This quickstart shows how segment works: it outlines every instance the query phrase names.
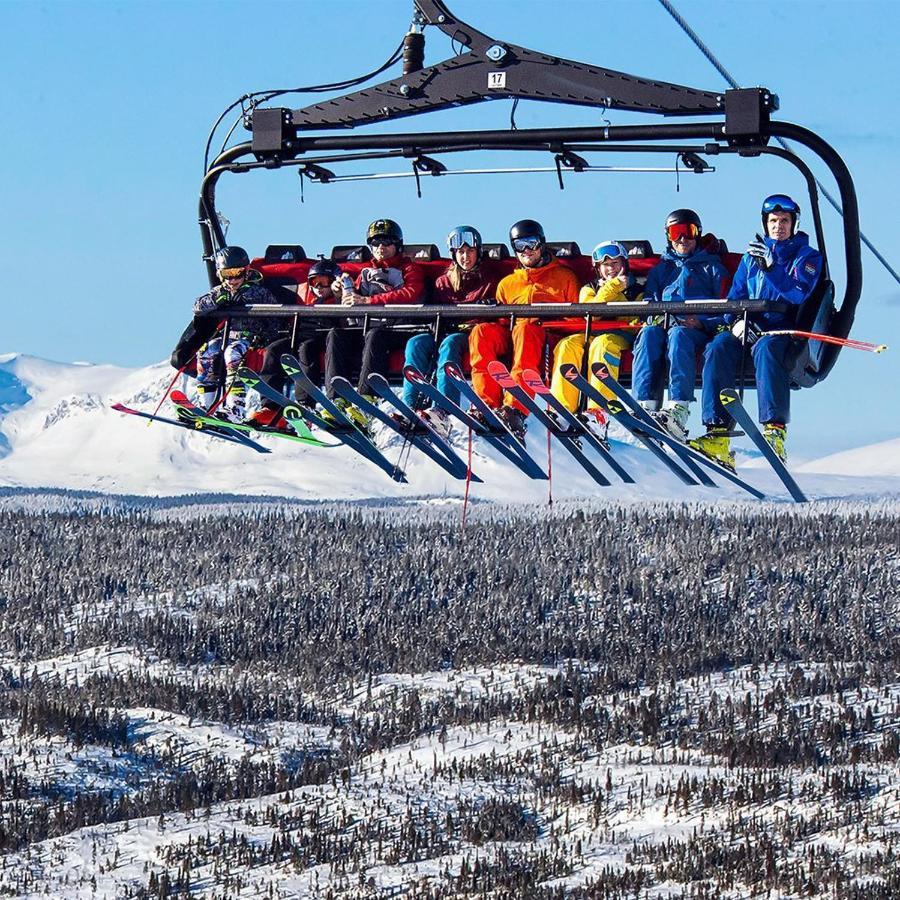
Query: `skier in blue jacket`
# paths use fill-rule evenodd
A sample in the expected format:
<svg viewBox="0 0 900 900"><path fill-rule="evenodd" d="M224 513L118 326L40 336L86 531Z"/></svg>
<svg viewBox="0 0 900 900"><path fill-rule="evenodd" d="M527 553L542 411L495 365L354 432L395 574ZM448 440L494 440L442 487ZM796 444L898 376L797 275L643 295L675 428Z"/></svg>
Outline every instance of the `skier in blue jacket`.
<svg viewBox="0 0 900 900"><path fill-rule="evenodd" d="M798 309L810 295L818 283L823 265L822 255L809 245L808 234L796 231L801 209L788 195L776 194L764 199L761 212L765 238L757 234L742 258L728 296L729 300L770 300L786 302L793 308L786 312L767 312L751 317L747 335L755 367L760 422L766 439L783 462L786 458L785 443L790 411L789 362L791 339L789 335L766 335L764 331L790 328ZM728 434L733 422L719 401L720 389L734 387L742 351L743 320L727 315L730 324L707 346L704 357L702 414L707 433L690 444L733 469L735 463Z"/></svg>
<svg viewBox="0 0 900 900"><path fill-rule="evenodd" d="M686 440L690 405L693 401L697 358L716 333L716 319L711 316L671 316L668 331L655 319L648 321L640 331L634 345L633 394L642 406L653 414L661 426L681 440ZM701 220L694 210L681 209L671 212L665 222L667 247L659 262L648 274L643 300L654 302L679 302L698 299L719 299L724 295L728 274L719 257L700 248L702 229ZM665 359L668 358L668 398L663 408L659 411L658 387L663 376Z"/></svg>

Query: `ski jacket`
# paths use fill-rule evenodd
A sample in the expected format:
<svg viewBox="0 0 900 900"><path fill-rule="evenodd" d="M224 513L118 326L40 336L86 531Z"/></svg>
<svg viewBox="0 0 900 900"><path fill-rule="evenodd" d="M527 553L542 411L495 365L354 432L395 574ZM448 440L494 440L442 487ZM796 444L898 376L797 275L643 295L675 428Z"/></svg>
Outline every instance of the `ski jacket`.
<svg viewBox="0 0 900 900"><path fill-rule="evenodd" d="M820 253L809 245L809 236L804 232L799 232L791 238L780 241L767 237L763 241L772 251L774 259L772 268L765 272L754 257L747 253L741 259L728 295L728 300L779 300L798 307L808 298L817 284L822 271L823 259ZM786 323L793 317L790 311L786 313L773 311L754 316L754 319L770 325L778 325Z"/></svg>
<svg viewBox="0 0 900 900"><path fill-rule="evenodd" d="M382 261L372 260L360 273L355 282L356 291L366 297L377 297L378 304L409 304L421 302L424 290L424 274L420 265L403 255L397 255L388 260Z"/></svg>
<svg viewBox="0 0 900 900"><path fill-rule="evenodd" d="M254 304L277 304L277 300L269 289L262 285L262 274L250 268L244 282L232 293L224 282L198 298L193 305L195 314L217 309L229 316L229 327L228 340L247 339L256 344L268 344L279 335L279 319L241 317L231 313L236 310Z"/></svg>
<svg viewBox="0 0 900 900"><path fill-rule="evenodd" d="M670 247L661 256L660 262L650 271L646 281L643 300L653 302L679 302L704 299L720 299L725 297L729 275L719 257L701 249L686 257L680 257ZM716 324L721 321L721 316L699 315L706 330L714 330ZM677 325L682 317L673 317Z"/></svg>
<svg viewBox="0 0 900 900"><path fill-rule="evenodd" d="M560 264L557 259L552 258L546 265L533 268L520 267L500 281L497 287L496 296L498 303L505 304L559 303L578 303L579 280L572 270Z"/></svg>
<svg viewBox="0 0 900 900"><path fill-rule="evenodd" d="M442 305L453 305L467 303L477 303L489 300L493 300L496 294L498 279L496 274L487 263L481 262L475 269L468 271L457 269L460 281L460 286L457 290L452 285L449 271L437 278L434 286L433 299L434 303Z"/></svg>
<svg viewBox="0 0 900 900"><path fill-rule="evenodd" d="M633 275L626 273L626 283L623 287L617 276L603 281L596 279L582 287L579 296L579 303L602 303L635 301L642 299L642 293ZM620 317L618 321L631 321L632 317Z"/></svg>

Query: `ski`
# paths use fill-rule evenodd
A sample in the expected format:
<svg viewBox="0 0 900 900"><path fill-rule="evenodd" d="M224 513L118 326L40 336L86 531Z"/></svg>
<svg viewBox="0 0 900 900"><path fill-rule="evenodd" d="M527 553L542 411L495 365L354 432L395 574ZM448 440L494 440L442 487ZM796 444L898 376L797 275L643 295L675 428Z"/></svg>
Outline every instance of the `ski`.
<svg viewBox="0 0 900 900"><path fill-rule="evenodd" d="M613 378L606 367L601 363L595 363L592 367L593 374L602 380L606 386L616 395L619 400L631 413L634 418L648 426L650 435L656 437L662 430L656 422L642 406ZM715 487L715 483L696 463L689 452L685 452L686 443L676 439L675 444L666 442L693 477L706 486Z"/></svg>
<svg viewBox="0 0 900 900"><path fill-rule="evenodd" d="M149 413L134 409L121 403L111 404L111 408L119 412L143 418L149 420L175 426L186 429L194 433L200 433L210 437L217 438L233 444L250 448L259 453L266 454L272 452L268 449L251 440L239 436L207 429L199 429L189 422Z"/></svg>
<svg viewBox="0 0 900 900"><path fill-rule="evenodd" d="M256 392L267 400L281 407L282 414L297 435L307 439L310 443L314 442L323 447L335 447L340 445L325 443L316 438L307 425L301 405L293 402L281 392L276 390L263 380L261 376L253 370L247 367L241 367L237 374L238 379L248 387ZM312 424L326 432L330 432L327 422L316 414L313 410L305 410L311 414L310 419Z"/></svg>
<svg viewBox="0 0 900 900"><path fill-rule="evenodd" d="M328 445L311 436L307 438L274 429L269 430L258 428L248 424L231 422L206 415L206 411L192 403L182 391L175 390L170 393L170 398L183 415L190 418L198 429L210 428L235 433L247 439L252 435L270 434L285 439L308 445L323 447Z"/></svg>
<svg viewBox="0 0 900 900"><path fill-rule="evenodd" d="M624 407L613 401L607 400L576 371L577 379L570 377L566 370L562 372L565 377L608 410L622 425L636 437L662 461L671 468L677 465L672 458L663 452L658 441L690 457L692 461L719 475L747 492L757 499L764 499L765 495L731 471L693 448L681 443L674 436L654 428L653 433L644 421L639 420ZM683 470L677 469L684 475Z"/></svg>
<svg viewBox="0 0 900 900"><path fill-rule="evenodd" d="M784 463L780 460L742 404L736 392L731 389L720 390L720 399L727 412L736 420L763 455L784 485L794 500L799 503L807 502L807 498L787 469Z"/></svg>
<svg viewBox="0 0 900 900"><path fill-rule="evenodd" d="M489 362L488 373L501 388L513 397L533 415L548 432L554 436L592 478L600 486L610 486L611 482L600 472L586 456L577 442L577 438L582 436L580 429L574 430L570 427L564 428L552 420L546 412L540 408L534 400L511 375L504 364L497 360Z"/></svg>
<svg viewBox="0 0 900 900"><path fill-rule="evenodd" d="M487 427L491 432L505 442L514 451L521 461L520 467L532 478L542 480L548 480L548 476L531 456L524 445L505 425L477 393L459 369L448 362L445 366L445 373L456 385L460 391L483 417Z"/></svg>
<svg viewBox="0 0 900 900"><path fill-rule="evenodd" d="M537 395L541 396L544 402L555 411L562 421L566 422L572 432L576 432L590 444L624 483L632 484L636 481L619 463L602 440L587 427L556 397L552 393L536 371L528 369L523 371L523 380Z"/></svg>
<svg viewBox="0 0 900 900"><path fill-rule="evenodd" d="M399 467L393 464L381 453L368 436L353 423L334 403L325 393L306 376L296 358L291 354L282 354L280 361L284 370L294 383L321 406L333 419L336 425L327 423L315 413L302 406L297 407L303 417L314 424L322 423L325 428L347 446L374 464L396 481L407 484L406 475Z"/></svg>
<svg viewBox="0 0 900 900"><path fill-rule="evenodd" d="M567 364L560 368L561 375L569 381L585 395L595 400L602 409L609 413L639 441L685 485L696 486L697 481L681 468L675 460L665 452L662 446L648 436L649 428L645 426L641 427L637 420L628 415L624 407L607 400L585 380L575 365ZM637 431L626 419L637 425Z"/></svg>
<svg viewBox="0 0 900 900"><path fill-rule="evenodd" d="M331 384L335 392L358 408L364 413L377 420L406 441L408 441L452 477L457 479L466 480L468 470L466 465L443 440L394 395L381 375L373 374L369 381L373 390L390 403L404 416L404 424L397 423L384 411L361 395L346 379L339 376L333 378ZM482 482L473 473L471 481Z"/></svg>
<svg viewBox="0 0 900 900"><path fill-rule="evenodd" d="M430 399L433 405L443 408L448 414L452 416L494 448L509 461L515 465L525 474L533 478L540 478L540 474L536 476L511 445L506 442L504 433L494 432L468 414L457 404L443 394L414 367L408 365L404 370L404 377L422 393Z"/></svg>

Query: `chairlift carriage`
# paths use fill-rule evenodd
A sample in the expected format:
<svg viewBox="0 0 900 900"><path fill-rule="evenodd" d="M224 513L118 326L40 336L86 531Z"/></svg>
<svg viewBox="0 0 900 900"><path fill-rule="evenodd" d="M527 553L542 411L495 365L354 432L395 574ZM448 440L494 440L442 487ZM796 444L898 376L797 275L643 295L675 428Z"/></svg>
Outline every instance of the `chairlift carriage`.
<svg viewBox="0 0 900 900"><path fill-rule="evenodd" d="M201 237L210 286L218 284L213 256L227 241L216 207L216 189L221 176L294 167L304 179L324 185L350 179L411 177L420 187L425 178L447 178L480 170L456 164L481 151L501 152L511 164L492 168L495 174L541 169L556 173L561 184L596 170L625 170L639 167L602 165L603 155L662 154L692 172L711 172L715 157L729 155L750 159L772 155L797 168L808 186L808 205L823 266L819 284L797 313L794 328L824 336L825 340L796 339L791 387L809 387L828 377L842 347L827 340L848 338L862 286L861 241L856 193L849 170L837 152L823 139L805 127L771 118L780 105L774 92L763 87L711 91L647 79L535 51L490 37L456 18L442 0L413 0L414 21L403 42L403 76L297 109L250 104L242 120L252 139L224 149L206 168L199 199ZM498 99L527 99L679 120L663 123L495 130L391 132L372 127L438 110ZM586 335L621 315L658 316L721 313L725 302L713 297L708 301L653 303L567 304L532 306L463 308L432 305L356 309L366 328L370 317L396 325L439 328L442 321L535 317L549 324L556 320L583 321ZM808 164L793 151L770 143L782 137L805 147L825 164L837 182L843 214L843 249L846 277L840 306L836 306L816 181ZM272 245L253 263L269 285L296 290L311 264L301 245ZM251 314L286 317L285 328L295 335L302 317L347 319L348 307L302 306L290 302L281 307L257 307ZM458 54L438 64L424 68L425 29L436 28L462 49ZM432 280L449 265L432 244L406 246ZM555 247L560 261L576 270L583 283L589 279L591 261L576 244ZM647 241L628 244L632 270L640 278L659 260ZM768 301L728 302L728 311L742 315L788 307ZM353 272L365 263L353 259L366 249L344 246L331 253ZM525 152L546 155L545 166L516 167L516 156ZM360 175L352 167L361 162L402 167ZM753 385L752 365L746 352L739 388ZM740 256L728 253L723 258L733 273ZM494 254L503 261L506 246L494 245ZM620 381L628 383L627 366Z"/></svg>

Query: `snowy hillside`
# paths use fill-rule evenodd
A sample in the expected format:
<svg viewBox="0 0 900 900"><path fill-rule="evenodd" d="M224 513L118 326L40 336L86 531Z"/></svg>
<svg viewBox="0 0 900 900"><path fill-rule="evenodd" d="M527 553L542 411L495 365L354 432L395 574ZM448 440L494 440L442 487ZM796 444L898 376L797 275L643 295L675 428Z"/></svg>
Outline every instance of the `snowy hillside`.
<svg viewBox="0 0 900 900"><path fill-rule="evenodd" d="M272 436L261 440L273 452L263 456L209 437L124 415L109 408L115 402L152 412L173 374L167 362L136 370L103 365L57 363L13 353L0 358L0 487L59 488L155 496L221 492L246 495L291 497L303 500L431 497L462 498L465 484L451 479L414 449L403 464L409 477L409 485L397 484L344 446L334 449L307 448ZM749 496L725 482L718 488L683 488L645 449L613 440L615 455L637 480L637 486L624 485L612 475L613 486L600 489L555 442L552 459L553 498L606 498L624 501L650 499L745 500ZM509 502L546 502L548 484L528 480L493 452L476 442L473 468L485 484L472 484L472 498ZM898 474L888 463L870 473L876 478L806 476L801 485L814 497L867 497L897 493L897 482L880 476ZM747 478L773 499L785 499L785 491L761 461L743 453ZM535 423L529 432L529 449L542 464L546 464L546 433ZM390 460L397 460L402 449L396 436L383 447ZM458 432L453 440L461 456L466 452L465 436ZM802 472L850 472L850 468L818 469L809 465Z"/></svg>
<svg viewBox="0 0 900 900"><path fill-rule="evenodd" d="M805 464L799 467L800 473L825 473L839 475L850 475L858 473L868 476L881 476L900 477L900 437L882 442L830 455Z"/></svg>

